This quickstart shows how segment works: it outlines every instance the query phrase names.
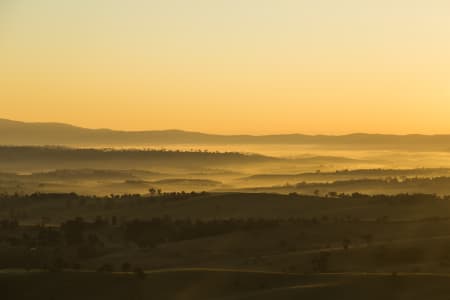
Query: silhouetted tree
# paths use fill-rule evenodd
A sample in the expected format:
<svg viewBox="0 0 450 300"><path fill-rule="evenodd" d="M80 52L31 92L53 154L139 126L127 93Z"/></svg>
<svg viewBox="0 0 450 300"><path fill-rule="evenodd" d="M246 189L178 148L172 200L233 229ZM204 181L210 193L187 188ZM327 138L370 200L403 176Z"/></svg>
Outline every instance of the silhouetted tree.
<svg viewBox="0 0 450 300"><path fill-rule="evenodd" d="M312 261L313 269L314 272L326 272L328 269L330 253L328 252L320 252L318 256L314 257L313 257Z"/></svg>
<svg viewBox="0 0 450 300"><path fill-rule="evenodd" d="M346 238L346 239L343 240L342 243L344 249L347 250L348 250L351 244L351 241L350 240Z"/></svg>
<svg viewBox="0 0 450 300"><path fill-rule="evenodd" d="M127 262L126 262L122 264L121 268L122 272L129 272L131 268L131 264Z"/></svg>
<svg viewBox="0 0 450 300"><path fill-rule="evenodd" d="M133 272L137 278L142 280L145 279L146 275L144 271L140 268L138 267L136 268L135 268Z"/></svg>
<svg viewBox="0 0 450 300"><path fill-rule="evenodd" d="M108 264L105 264L100 267L99 267L97 271L100 272L106 273L110 273L114 271L114 267L112 265L107 263Z"/></svg>

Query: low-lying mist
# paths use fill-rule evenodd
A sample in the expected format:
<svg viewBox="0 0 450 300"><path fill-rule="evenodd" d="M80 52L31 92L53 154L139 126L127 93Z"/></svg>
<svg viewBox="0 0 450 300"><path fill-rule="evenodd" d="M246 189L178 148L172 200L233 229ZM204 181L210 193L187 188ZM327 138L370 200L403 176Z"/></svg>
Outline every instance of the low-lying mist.
<svg viewBox="0 0 450 300"><path fill-rule="evenodd" d="M82 194L108 195L112 193L147 193L149 189L159 189L170 192L191 191L235 191L281 193L325 194L330 192L345 193L357 192L370 194L420 192L450 194L449 182L450 172L450 153L439 152L375 150L371 151L333 149L293 146L258 145L251 147L247 145L218 146L208 148L204 145L193 145L185 148L144 149L114 148L85 148L6 146L0 147L0 192L8 193L57 192L74 192Z"/></svg>

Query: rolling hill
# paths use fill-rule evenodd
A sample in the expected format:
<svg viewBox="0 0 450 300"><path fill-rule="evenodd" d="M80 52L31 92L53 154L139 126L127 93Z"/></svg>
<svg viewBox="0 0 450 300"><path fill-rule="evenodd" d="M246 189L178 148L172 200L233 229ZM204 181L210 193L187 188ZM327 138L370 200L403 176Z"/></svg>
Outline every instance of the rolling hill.
<svg viewBox="0 0 450 300"><path fill-rule="evenodd" d="M79 146L129 146L174 145L178 144L195 145L220 144L224 145L237 144L308 145L330 146L360 148L375 148L379 149L394 148L407 148L445 151L450 146L450 135L397 135L367 134L359 133L335 136L329 135L315 135L293 134L267 135L256 136L252 135L218 135L178 130L146 131L119 131L107 129L88 129L60 123L29 123L0 119L0 144L7 145L56 145Z"/></svg>

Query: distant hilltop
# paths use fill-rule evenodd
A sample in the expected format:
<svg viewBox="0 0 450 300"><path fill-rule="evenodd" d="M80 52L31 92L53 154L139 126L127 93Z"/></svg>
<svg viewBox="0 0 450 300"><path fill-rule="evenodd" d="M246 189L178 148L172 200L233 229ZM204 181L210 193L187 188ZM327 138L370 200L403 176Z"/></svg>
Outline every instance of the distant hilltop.
<svg viewBox="0 0 450 300"><path fill-rule="evenodd" d="M344 135L316 135L294 134L266 135L220 135L178 130L138 131L124 131L105 129L88 129L61 123L31 123L0 119L0 145L52 145L75 146L141 146L186 144L187 145L236 145L240 144L295 145L314 145L326 147L361 148L378 149L405 148L440 151L450 151L450 135L420 135L416 134L404 135L369 134L359 133Z"/></svg>

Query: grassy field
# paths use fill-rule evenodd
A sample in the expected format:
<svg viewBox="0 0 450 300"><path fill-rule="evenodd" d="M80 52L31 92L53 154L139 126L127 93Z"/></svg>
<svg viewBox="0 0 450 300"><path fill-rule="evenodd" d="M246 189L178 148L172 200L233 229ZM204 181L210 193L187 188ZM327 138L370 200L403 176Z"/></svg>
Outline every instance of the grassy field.
<svg viewBox="0 0 450 300"><path fill-rule="evenodd" d="M128 195L101 197L91 197L66 194L3 195L0 204L0 290L5 291L8 299L60 299L62 294L64 299L327 299L332 297L355 299L422 299L433 290L433 299L445 299L450 279L450 205L449 198L423 194L388 196L346 195L318 196L242 193L194 193L158 194L151 196Z"/></svg>
<svg viewBox="0 0 450 300"><path fill-rule="evenodd" d="M149 299L171 299L175 300L202 299L223 300L244 299L340 299L427 299L431 292L434 299L448 299L450 277L446 275L424 274L358 274L354 273L340 274L323 274L309 275L254 272L250 271L240 272L229 270L167 270L147 273L145 278L137 278L131 274L105 274L81 272L47 273L38 272L7 274L0 274L0 288L5 299Z"/></svg>
<svg viewBox="0 0 450 300"><path fill-rule="evenodd" d="M239 218L263 218L267 219L288 218L355 218L365 220L374 220L378 218L387 217L392 220L415 220L427 218L441 217L445 218L450 217L450 202L447 197L443 198L423 194L416 195L380 196L370 197L363 195L345 195L341 197L290 195L260 193L199 193L193 194L182 194L151 197L136 195L115 195L103 197L87 197L70 194L37 194L29 197L13 196L0 198L0 218L12 218L17 219L24 223L40 223L43 217L49 218L51 223L57 224L65 220L77 217L82 217L86 219L94 219L98 216L107 217L115 216L126 219L159 217L166 216L177 219L216 219Z"/></svg>

